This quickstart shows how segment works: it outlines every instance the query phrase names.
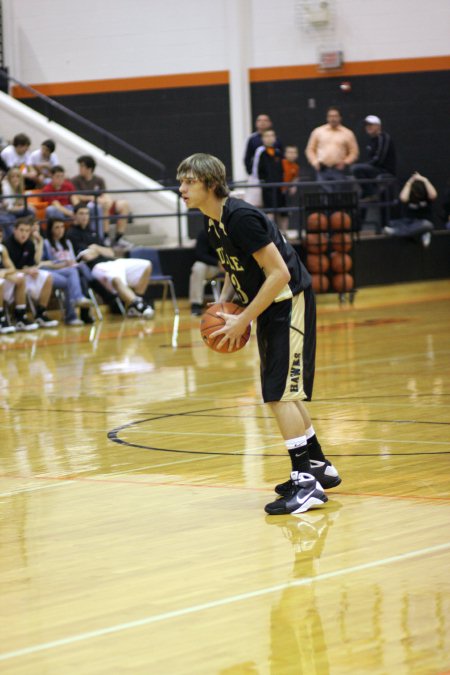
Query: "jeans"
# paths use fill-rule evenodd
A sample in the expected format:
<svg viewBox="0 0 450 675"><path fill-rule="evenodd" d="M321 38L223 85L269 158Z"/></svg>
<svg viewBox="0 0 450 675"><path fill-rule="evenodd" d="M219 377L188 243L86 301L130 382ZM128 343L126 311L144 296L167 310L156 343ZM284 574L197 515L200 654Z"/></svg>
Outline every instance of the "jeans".
<svg viewBox="0 0 450 675"><path fill-rule="evenodd" d="M75 307L76 302L80 300L83 296L78 271L76 267L68 267L57 270L49 270L53 279L53 288L62 290L64 291L65 313L65 321L68 322L77 318Z"/></svg>

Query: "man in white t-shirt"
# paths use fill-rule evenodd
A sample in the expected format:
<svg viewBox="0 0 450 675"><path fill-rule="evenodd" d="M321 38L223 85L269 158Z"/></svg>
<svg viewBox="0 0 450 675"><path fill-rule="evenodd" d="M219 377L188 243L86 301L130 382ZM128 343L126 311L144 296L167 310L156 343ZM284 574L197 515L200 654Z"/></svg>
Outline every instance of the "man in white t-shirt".
<svg viewBox="0 0 450 675"><path fill-rule="evenodd" d="M52 139L48 139L42 142L40 149L31 152L30 159L32 165L37 172L37 177L36 181L38 186L40 187L52 181L51 168L60 164L55 151L56 145Z"/></svg>
<svg viewBox="0 0 450 675"><path fill-rule="evenodd" d="M36 188L37 170L32 166L31 159L31 153L29 149L31 144L30 138L26 134L20 133L13 137L13 142L2 150L0 154L3 161L9 169L19 167L24 176L26 188L31 189Z"/></svg>

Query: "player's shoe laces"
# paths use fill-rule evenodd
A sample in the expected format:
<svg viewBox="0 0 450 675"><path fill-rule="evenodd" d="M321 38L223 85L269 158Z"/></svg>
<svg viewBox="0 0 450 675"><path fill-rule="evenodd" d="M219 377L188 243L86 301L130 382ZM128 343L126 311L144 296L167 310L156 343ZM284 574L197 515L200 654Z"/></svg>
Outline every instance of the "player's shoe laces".
<svg viewBox="0 0 450 675"><path fill-rule="evenodd" d="M266 505L264 510L270 515L277 515L302 513L310 509L320 507L328 501L323 489L314 476L308 473L304 473L293 471L291 475L292 486L289 492L279 499Z"/></svg>
<svg viewBox="0 0 450 675"><path fill-rule="evenodd" d="M341 483L341 479L336 468L327 460L323 462L315 460L310 460L311 471L310 472L321 485L324 490L329 489L337 486ZM283 483L276 485L275 492L280 495L284 496L289 493L292 488L292 479L291 479Z"/></svg>

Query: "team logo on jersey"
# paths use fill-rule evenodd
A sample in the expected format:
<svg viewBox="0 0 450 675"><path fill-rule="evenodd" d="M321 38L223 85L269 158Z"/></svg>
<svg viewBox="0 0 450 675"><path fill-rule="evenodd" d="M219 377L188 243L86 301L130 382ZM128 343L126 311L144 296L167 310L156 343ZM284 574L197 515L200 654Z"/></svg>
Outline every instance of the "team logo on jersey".
<svg viewBox="0 0 450 675"><path fill-rule="evenodd" d="M290 392L295 393L299 391L299 385L301 373L301 355L298 353L294 353L294 357L292 363L290 371Z"/></svg>

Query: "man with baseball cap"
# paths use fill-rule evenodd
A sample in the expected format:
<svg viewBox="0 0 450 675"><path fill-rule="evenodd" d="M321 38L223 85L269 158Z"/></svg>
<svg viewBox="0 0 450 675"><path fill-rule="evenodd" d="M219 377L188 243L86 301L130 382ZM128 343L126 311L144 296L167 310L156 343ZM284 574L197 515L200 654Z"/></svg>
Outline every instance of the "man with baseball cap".
<svg viewBox="0 0 450 675"><path fill-rule="evenodd" d="M364 163L357 163L352 165L351 170L352 175L357 179L375 179L381 174L387 174L395 176L396 170L396 161L395 148L390 135L386 132L382 130L382 123L380 118L375 115L367 115L364 121L366 132L370 138L366 148L368 156L368 161ZM376 181L372 183L361 183L361 201L373 201L377 199L376 192Z"/></svg>

